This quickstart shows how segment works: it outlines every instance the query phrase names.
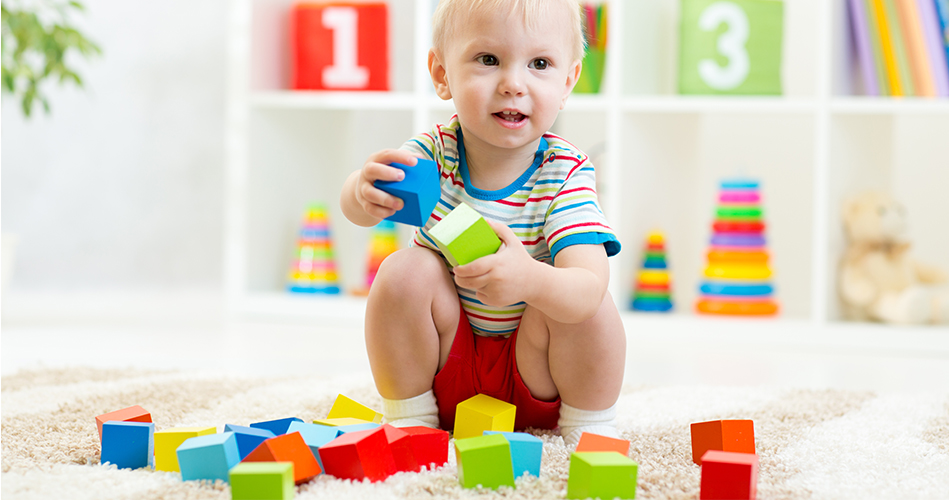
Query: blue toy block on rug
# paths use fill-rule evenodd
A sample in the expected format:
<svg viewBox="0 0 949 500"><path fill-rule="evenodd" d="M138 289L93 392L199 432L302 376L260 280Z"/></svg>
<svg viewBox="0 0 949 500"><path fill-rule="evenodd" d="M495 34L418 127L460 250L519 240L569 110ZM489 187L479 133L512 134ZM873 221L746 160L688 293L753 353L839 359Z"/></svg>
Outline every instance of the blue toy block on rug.
<svg viewBox="0 0 949 500"><path fill-rule="evenodd" d="M154 437L155 427L153 423L116 421L108 421L103 424L100 463L112 463L121 469L134 469L151 467L154 463Z"/></svg>
<svg viewBox="0 0 949 500"><path fill-rule="evenodd" d="M378 180L373 183L375 187L401 199L404 203L403 208L385 219L395 222L421 227L427 222L441 195L440 184L440 175L436 164L433 160L419 159L414 167L392 162L391 166L401 169L405 172L404 180L395 182Z"/></svg>
<svg viewBox="0 0 949 500"><path fill-rule="evenodd" d="M517 478L525 474L530 474L539 478L543 448L543 441L537 437L530 434L517 432L484 431L484 435L501 434L507 439L510 444L512 462L514 477Z"/></svg>
<svg viewBox="0 0 949 500"><path fill-rule="evenodd" d="M299 432L319 463L321 470L325 470L320 456L318 451L320 447L335 439L339 434L339 428L315 424L311 424L300 422L292 422L288 430L288 434L294 432Z"/></svg>
<svg viewBox="0 0 949 500"><path fill-rule="evenodd" d="M340 435L348 433L374 429L380 427L381 424L370 422L359 424L347 425L335 427L339 432L339 436Z"/></svg>
<svg viewBox="0 0 949 500"><path fill-rule="evenodd" d="M236 438L240 459L242 460L264 441L275 436L273 432L267 429L255 428L230 424L226 424L223 432L233 432Z"/></svg>
<svg viewBox="0 0 949 500"><path fill-rule="evenodd" d="M229 470L240 462L240 457L234 432L226 432L218 434L212 434L194 437L188 439L176 449L182 480L212 480L220 479L227 482L229 477Z"/></svg>
<svg viewBox="0 0 949 500"><path fill-rule="evenodd" d="M299 422L303 422L302 419L295 417L286 418L259 422L250 424L250 427L254 428L270 430L276 436L282 435L287 433L290 424L295 421Z"/></svg>

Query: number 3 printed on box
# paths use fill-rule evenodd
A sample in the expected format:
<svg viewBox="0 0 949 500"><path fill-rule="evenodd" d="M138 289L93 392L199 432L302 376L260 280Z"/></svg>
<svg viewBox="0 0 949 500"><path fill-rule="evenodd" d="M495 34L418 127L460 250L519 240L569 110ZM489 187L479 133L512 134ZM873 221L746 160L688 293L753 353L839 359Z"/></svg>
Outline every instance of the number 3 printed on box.
<svg viewBox="0 0 949 500"><path fill-rule="evenodd" d="M727 25L727 30L718 37L717 48L720 54L728 59L727 65L722 67L714 59L704 59L699 62L698 69L699 75L706 84L717 90L728 90L736 88L743 83L748 76L750 69L750 60L746 45L750 31L748 18L744 10L736 4L722 1L711 4L702 12L699 18L699 28L705 31L714 31L723 23Z"/></svg>

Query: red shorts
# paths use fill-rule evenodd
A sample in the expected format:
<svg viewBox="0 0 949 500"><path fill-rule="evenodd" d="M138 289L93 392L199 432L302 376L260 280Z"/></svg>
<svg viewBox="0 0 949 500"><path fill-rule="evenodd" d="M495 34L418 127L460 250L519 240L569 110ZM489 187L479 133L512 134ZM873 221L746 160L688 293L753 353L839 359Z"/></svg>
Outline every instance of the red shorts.
<svg viewBox="0 0 949 500"><path fill-rule="evenodd" d="M521 378L516 365L515 350L517 331L509 337L482 337L474 334L464 310L462 308L456 333L445 365L435 378L433 388L439 409L440 427L449 431L454 428L455 413L457 404L478 394L488 395L516 406L515 429L520 430L528 428L552 429L556 427L559 418L560 398L550 402L538 400L533 397Z"/></svg>

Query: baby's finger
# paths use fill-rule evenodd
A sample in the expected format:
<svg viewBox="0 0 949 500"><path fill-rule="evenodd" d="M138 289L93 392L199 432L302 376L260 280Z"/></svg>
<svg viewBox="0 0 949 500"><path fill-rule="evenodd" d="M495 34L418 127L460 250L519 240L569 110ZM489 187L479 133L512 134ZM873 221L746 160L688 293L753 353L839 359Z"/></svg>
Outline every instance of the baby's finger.
<svg viewBox="0 0 949 500"><path fill-rule="evenodd" d="M388 164L396 162L409 166L413 166L417 164L417 158L415 154L409 151L398 149L385 149L374 154L369 157L368 161L383 164Z"/></svg>
<svg viewBox="0 0 949 500"><path fill-rule="evenodd" d="M368 181L372 182L379 180L393 182L404 180L405 172L401 169L385 164L374 162L368 162L363 169L363 174Z"/></svg>
<svg viewBox="0 0 949 500"><path fill-rule="evenodd" d="M361 190L361 196L366 203L395 211L402 209L404 202L399 198L377 188L369 184L364 184Z"/></svg>

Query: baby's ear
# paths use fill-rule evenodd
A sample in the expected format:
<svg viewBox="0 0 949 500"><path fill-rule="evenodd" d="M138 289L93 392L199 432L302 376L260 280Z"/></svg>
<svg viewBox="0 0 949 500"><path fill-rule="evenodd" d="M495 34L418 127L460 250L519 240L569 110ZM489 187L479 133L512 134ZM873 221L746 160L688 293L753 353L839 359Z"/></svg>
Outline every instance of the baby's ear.
<svg viewBox="0 0 949 500"><path fill-rule="evenodd" d="M568 72L565 89L560 107L563 111L568 97L577 83L582 70L582 60L575 60L572 64Z"/></svg>
<svg viewBox="0 0 949 500"><path fill-rule="evenodd" d="M441 57L434 48L429 51L428 58L428 66L431 78L437 95L444 100L448 100L452 98L447 75L447 71Z"/></svg>

